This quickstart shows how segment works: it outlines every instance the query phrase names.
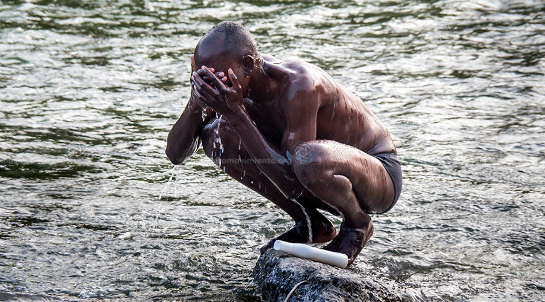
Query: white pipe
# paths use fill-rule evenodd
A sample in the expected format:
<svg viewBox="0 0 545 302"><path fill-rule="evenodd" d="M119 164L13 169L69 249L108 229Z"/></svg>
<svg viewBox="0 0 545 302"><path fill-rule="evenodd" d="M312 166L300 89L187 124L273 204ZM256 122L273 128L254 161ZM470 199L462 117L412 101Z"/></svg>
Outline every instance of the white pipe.
<svg viewBox="0 0 545 302"><path fill-rule="evenodd" d="M335 266L342 268L346 267L348 263L348 258L346 254L335 252L329 251L322 249L309 246L304 244L298 243L291 243L279 240L276 240L274 244L274 249L280 251L284 252L297 257L302 258L308 259L319 262Z"/></svg>

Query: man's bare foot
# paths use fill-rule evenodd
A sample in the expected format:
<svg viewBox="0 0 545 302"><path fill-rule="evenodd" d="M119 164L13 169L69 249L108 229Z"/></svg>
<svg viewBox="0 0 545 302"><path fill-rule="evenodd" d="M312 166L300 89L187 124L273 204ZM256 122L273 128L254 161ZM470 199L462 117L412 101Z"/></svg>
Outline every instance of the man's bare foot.
<svg viewBox="0 0 545 302"><path fill-rule="evenodd" d="M265 253L268 249L272 248L276 240L280 240L288 242L297 243L309 243L309 229L306 220L298 223L293 227L287 231L275 238L271 240L259 250L261 254ZM336 230L332 223L326 218L322 216L324 218L312 223L312 243L322 243L331 241L336 235Z"/></svg>
<svg viewBox="0 0 545 302"><path fill-rule="evenodd" d="M333 241L323 248L331 251L343 253L348 256L348 265L351 265L368 241L374 232L374 228L371 220L366 230L358 229L354 229L344 228L342 224L339 233L333 240Z"/></svg>

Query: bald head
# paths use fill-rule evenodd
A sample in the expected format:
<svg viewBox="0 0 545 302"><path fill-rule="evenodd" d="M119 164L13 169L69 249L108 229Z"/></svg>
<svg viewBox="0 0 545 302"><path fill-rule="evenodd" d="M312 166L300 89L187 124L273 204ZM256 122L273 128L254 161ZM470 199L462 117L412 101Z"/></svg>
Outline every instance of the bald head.
<svg viewBox="0 0 545 302"><path fill-rule="evenodd" d="M250 55L254 58L258 58L258 53L256 43L251 34L245 27L238 23L229 21L225 21L216 25L207 32L201 39L197 45L194 55L195 65L199 67L202 65L208 65L218 60L226 59L230 59L240 63L243 57Z"/></svg>

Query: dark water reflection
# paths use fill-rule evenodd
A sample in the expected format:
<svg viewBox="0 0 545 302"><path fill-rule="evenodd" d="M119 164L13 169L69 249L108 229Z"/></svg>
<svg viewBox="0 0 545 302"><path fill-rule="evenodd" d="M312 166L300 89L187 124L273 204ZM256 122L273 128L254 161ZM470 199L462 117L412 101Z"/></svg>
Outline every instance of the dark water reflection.
<svg viewBox="0 0 545 302"><path fill-rule="evenodd" d="M262 198L228 179L201 152L174 171L164 155L166 134L183 109L188 95L189 56L199 38L216 22L227 19L243 22L254 34L262 51L287 59L303 59L320 66L360 96L390 128L403 163L405 183L401 200L390 213L375 216L376 233L352 270L382 280L410 300L539 301L545 294L545 225L544 221L545 147L545 4L541 1L521 0L415 1L58 1L0 1L0 292L29 294L38 297L160 300L235 301L260 301L249 277L261 244L291 225L288 217Z"/></svg>

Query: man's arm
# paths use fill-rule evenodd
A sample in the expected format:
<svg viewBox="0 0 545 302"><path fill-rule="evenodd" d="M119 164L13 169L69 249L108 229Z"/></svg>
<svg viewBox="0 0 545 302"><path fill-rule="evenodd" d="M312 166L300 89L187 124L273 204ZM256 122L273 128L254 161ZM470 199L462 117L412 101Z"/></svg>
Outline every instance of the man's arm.
<svg viewBox="0 0 545 302"><path fill-rule="evenodd" d="M244 108L235 116L225 118L240 137L254 163L275 186L288 198L298 198L302 193L304 188L297 178L291 166L291 159L288 158L287 154L282 152L276 148L268 141L264 137Z"/></svg>
<svg viewBox="0 0 545 302"><path fill-rule="evenodd" d="M310 120L306 119L307 113L317 112L317 108L306 107L305 102L311 94L308 89L301 89L294 94L293 100L287 100L285 104L298 104L294 107L286 110L292 113L289 119L297 122L292 122L284 135L289 148L280 151L267 141L248 114L242 103L242 92L237 78L230 68L229 73L233 87L227 87L212 77L211 72L205 71L212 79L215 89L208 84L194 72L193 79L199 99L223 115L240 137L248 152L256 165L275 185L287 198L296 198L302 194L304 188L297 178L292 168L291 161L288 157L286 151L292 152L296 144L303 141L314 140L316 136L316 116ZM309 104L317 104L312 100ZM305 113L302 119L301 113ZM298 133L290 133L294 130ZM294 110L304 110L296 112Z"/></svg>
<svg viewBox="0 0 545 302"><path fill-rule="evenodd" d="M203 108L192 88L190 98L182 114L169 133L167 140L166 154L173 164L180 164L192 155L199 146L200 139L199 135L201 130L212 117L214 114L211 108Z"/></svg>
<svg viewBox="0 0 545 302"><path fill-rule="evenodd" d="M180 164L192 155L199 146L200 140L199 134L203 127L209 122L211 118L215 116L215 112L209 107L199 101L194 91L194 87L192 86L189 100L184 111L169 133L167 140L167 146L165 152L167 156L174 165ZM227 79L222 71L214 74L224 83ZM194 54L191 57L191 70L195 72ZM214 69L212 67L211 72L214 73ZM202 70L200 75L203 75Z"/></svg>
<svg viewBox="0 0 545 302"><path fill-rule="evenodd" d="M305 142L316 140L318 111L320 107L320 94L316 92L313 84L306 80L304 80L294 84L297 88L297 92L293 93L294 97L290 102L288 107L284 108L285 112L284 113L286 121L286 128L282 140L282 149L288 151L292 156L296 156L295 151L298 144Z"/></svg>
<svg viewBox="0 0 545 302"><path fill-rule="evenodd" d="M255 160L258 167L277 187L287 198L296 198L300 196L304 188L293 171L292 164L295 149L299 143L316 140L316 126L319 101L315 99L316 95L311 88L306 89L299 87L292 100L287 100L285 111L287 126L283 136L281 150L277 149L267 141L248 115L245 110L239 115L234 118L228 119L229 124L237 131L249 154Z"/></svg>

